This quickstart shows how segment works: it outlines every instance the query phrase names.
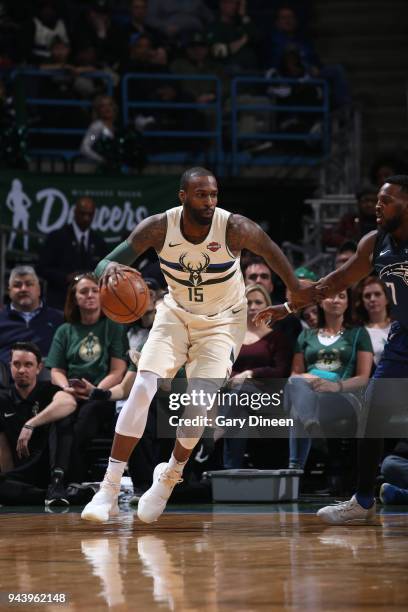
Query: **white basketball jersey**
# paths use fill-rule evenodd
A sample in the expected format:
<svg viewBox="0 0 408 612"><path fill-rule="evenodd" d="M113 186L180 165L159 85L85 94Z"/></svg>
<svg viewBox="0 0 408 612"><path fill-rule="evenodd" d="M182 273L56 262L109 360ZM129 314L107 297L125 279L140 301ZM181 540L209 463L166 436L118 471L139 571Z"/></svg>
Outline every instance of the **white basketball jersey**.
<svg viewBox="0 0 408 612"><path fill-rule="evenodd" d="M231 213L216 207L212 221L210 230L204 241L199 244L194 244L190 242L182 235L180 225L181 220L182 206L178 206L167 211L167 231L163 248L159 254L160 265L169 287L169 296L180 306L187 311L196 314L213 315L221 312L242 301L245 296L245 288L240 266L240 257L234 257L226 245L226 226Z"/></svg>

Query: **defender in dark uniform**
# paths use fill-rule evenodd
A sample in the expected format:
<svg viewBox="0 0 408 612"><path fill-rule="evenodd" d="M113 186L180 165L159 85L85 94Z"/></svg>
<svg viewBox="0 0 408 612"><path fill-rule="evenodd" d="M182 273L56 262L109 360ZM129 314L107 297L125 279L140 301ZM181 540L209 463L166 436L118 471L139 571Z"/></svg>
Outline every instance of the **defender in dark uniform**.
<svg viewBox="0 0 408 612"><path fill-rule="evenodd" d="M322 298L336 294L367 276L374 267L378 275L385 283L389 292L393 322L383 355L370 382L366 395L367 424L365 438L359 439L358 479L357 492L349 501L322 508L317 513L320 519L329 524L366 524L375 521L375 506L374 491L377 471L383 448L383 439L374 436L386 436L389 414L404 408L408 411L408 175L396 175L388 178L379 191L376 209L376 218L379 230L369 233L361 239L357 251L347 263L318 282L317 288ZM273 322L287 316L287 308L281 305L266 309L257 315L257 319Z"/></svg>

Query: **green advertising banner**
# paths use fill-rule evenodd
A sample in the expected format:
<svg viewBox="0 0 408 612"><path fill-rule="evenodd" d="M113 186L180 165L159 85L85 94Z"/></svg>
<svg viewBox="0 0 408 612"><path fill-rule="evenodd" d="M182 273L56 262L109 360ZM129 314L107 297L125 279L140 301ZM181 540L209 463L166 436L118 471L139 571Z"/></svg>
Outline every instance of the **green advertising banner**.
<svg viewBox="0 0 408 612"><path fill-rule="evenodd" d="M9 226L15 230L28 230L45 235L60 228L65 224L71 222L75 203L79 197L88 196L93 198L97 208L92 225L93 229L99 231L108 243L114 243L131 232L134 227L145 217L178 205L177 195L179 180L176 176L127 176L109 177L90 175L38 175L31 173L1 171L0 176L0 207L1 211L0 224ZM8 249L20 249L35 251L39 240L32 236L26 237L11 231L8 240Z"/></svg>

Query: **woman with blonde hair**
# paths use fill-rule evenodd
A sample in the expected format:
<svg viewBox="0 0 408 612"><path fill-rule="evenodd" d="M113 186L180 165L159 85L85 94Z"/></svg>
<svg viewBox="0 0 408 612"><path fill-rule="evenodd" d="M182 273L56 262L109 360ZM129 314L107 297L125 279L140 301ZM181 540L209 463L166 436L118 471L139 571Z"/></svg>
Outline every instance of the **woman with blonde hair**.
<svg viewBox="0 0 408 612"><path fill-rule="evenodd" d="M247 285L245 292L248 302L247 329L240 352L234 364L230 380L230 387L238 387L247 380L253 378L284 378L289 374L291 350L288 342L284 334L277 330L272 330L264 323L258 326L255 325L253 320L256 314L264 308L271 305L271 300L269 294L263 286L259 284ZM224 466L228 469L241 468L247 444L247 439L232 438L234 439L224 439Z"/></svg>

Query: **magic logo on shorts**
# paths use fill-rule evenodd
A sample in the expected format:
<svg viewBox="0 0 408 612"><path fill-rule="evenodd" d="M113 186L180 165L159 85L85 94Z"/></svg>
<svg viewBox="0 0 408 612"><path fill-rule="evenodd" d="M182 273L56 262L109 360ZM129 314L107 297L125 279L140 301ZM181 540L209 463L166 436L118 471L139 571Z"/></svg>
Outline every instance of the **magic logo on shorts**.
<svg viewBox="0 0 408 612"><path fill-rule="evenodd" d="M394 276L402 279L404 283L408 286L408 262L400 262L398 263L390 264L381 269L379 274L381 279L387 278L391 276Z"/></svg>

